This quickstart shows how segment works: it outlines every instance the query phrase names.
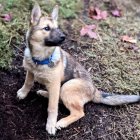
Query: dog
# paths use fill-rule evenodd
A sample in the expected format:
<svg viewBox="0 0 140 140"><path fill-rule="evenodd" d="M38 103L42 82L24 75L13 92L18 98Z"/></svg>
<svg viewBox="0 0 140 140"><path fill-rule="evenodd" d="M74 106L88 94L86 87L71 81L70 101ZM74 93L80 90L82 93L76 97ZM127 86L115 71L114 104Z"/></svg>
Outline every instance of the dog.
<svg viewBox="0 0 140 140"><path fill-rule="evenodd" d="M59 45L65 40L65 36L63 32L58 28L58 21L57 23L59 7L55 6L50 16L42 16L40 6L36 3L33 8L31 13L31 17L30 21L29 28L26 35L26 40L27 48L26 46L23 62L23 67L27 70L26 77L24 84L21 89L18 90L17 95L18 99L24 99L28 94L30 90L33 85L34 81L37 81L42 84L46 86L46 90L40 90L36 93L42 96L49 98L48 106L48 116L46 125L46 129L49 134L55 135L57 129L65 128L72 123L78 120L84 116L84 106L87 102L92 101L95 103L101 103L114 106L123 104L132 103L140 101L140 95L117 95L104 92L99 90L92 84L92 80L90 74L69 54L60 48ZM70 112L70 115L57 121L58 109L58 105L60 99L63 103Z"/></svg>

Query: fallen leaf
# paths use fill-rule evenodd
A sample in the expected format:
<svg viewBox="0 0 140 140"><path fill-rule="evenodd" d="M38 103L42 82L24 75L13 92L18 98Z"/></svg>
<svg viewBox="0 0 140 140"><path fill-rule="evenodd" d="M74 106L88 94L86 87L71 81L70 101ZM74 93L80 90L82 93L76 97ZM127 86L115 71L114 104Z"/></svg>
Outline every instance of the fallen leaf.
<svg viewBox="0 0 140 140"><path fill-rule="evenodd" d="M94 7L92 5L89 9L89 17L92 18L94 11Z"/></svg>
<svg viewBox="0 0 140 140"><path fill-rule="evenodd" d="M91 30L88 32L89 37L92 38L97 39L97 34Z"/></svg>
<svg viewBox="0 0 140 140"><path fill-rule="evenodd" d="M121 37L121 39L123 42L127 42L136 44L137 42L137 40L133 38L126 35L125 35Z"/></svg>
<svg viewBox="0 0 140 140"><path fill-rule="evenodd" d="M117 9L113 9L115 10L111 10L111 14L115 17L121 17L122 15L121 10Z"/></svg>
<svg viewBox="0 0 140 140"><path fill-rule="evenodd" d="M104 19L106 19L108 15L107 11L102 11L101 14L102 19L106 20Z"/></svg>
<svg viewBox="0 0 140 140"><path fill-rule="evenodd" d="M97 39L98 38L96 33L92 31L95 29L96 29L96 25L92 24L94 25L86 25L83 27L82 28L80 32L81 37L82 36L87 35L91 38Z"/></svg>
<svg viewBox="0 0 140 140"><path fill-rule="evenodd" d="M103 20L101 19L105 20L106 19L108 15L107 11L102 11L97 7L93 8L95 7L90 7L89 13L89 17L97 20Z"/></svg>
<svg viewBox="0 0 140 140"><path fill-rule="evenodd" d="M86 34L88 33L86 32L96 29L96 25L87 25L83 27L80 32L81 36L84 36Z"/></svg>
<svg viewBox="0 0 140 140"><path fill-rule="evenodd" d="M92 18L99 20L102 19L101 14L101 13L100 9L96 7L97 8L94 8L93 14Z"/></svg>
<svg viewBox="0 0 140 140"><path fill-rule="evenodd" d="M8 14L4 14L0 15L0 17L3 21L10 22L12 19L12 14L10 13Z"/></svg>

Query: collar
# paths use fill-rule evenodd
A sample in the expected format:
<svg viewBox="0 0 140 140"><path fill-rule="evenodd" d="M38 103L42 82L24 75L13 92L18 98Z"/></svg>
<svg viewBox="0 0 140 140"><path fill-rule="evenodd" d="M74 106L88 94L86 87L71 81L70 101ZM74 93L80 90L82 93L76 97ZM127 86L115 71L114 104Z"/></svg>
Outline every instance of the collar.
<svg viewBox="0 0 140 140"><path fill-rule="evenodd" d="M48 65L49 67L53 67L56 62L60 60L60 48L58 47L56 47L52 55L49 57L42 60L38 60L37 58L33 57L32 58L33 62L37 65Z"/></svg>
<svg viewBox="0 0 140 140"><path fill-rule="evenodd" d="M55 66L51 64L55 64L60 60L61 56L61 52L59 47L56 47L53 53L50 57L43 60L39 60L36 58L31 56L31 53L29 47L26 47L25 51L24 52L24 56L28 59L34 62L35 64L40 65L48 65L50 67ZM67 58L65 53L63 52L65 51L62 51L63 59L63 64L65 69L67 65ZM47 59L49 59L49 63L48 60Z"/></svg>
<svg viewBox="0 0 140 140"><path fill-rule="evenodd" d="M50 56L50 57L43 60L38 60L37 58L33 57L32 58L33 62L37 65L49 65L52 61L52 57L53 55Z"/></svg>

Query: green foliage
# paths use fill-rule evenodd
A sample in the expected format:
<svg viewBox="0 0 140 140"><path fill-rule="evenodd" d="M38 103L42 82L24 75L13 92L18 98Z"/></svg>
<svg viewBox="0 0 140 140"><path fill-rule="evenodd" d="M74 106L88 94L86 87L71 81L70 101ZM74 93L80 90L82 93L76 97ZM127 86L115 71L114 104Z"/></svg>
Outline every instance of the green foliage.
<svg viewBox="0 0 140 140"><path fill-rule="evenodd" d="M60 15L61 13L62 17L67 18L74 18L76 16L76 12L78 11L80 4L81 3L77 0L57 0L56 2L60 4Z"/></svg>
<svg viewBox="0 0 140 140"><path fill-rule="evenodd" d="M8 22L4 22L1 18L0 21L0 68L8 68L10 65L12 61L13 51L13 44L17 46L19 46L19 42L20 42L20 44L23 39L25 32L27 29L27 22L23 22L27 19L29 11L27 14L28 9L27 11L28 6L26 5L25 7L26 2L23 0L20 1L16 0L4 0L6 1L0 0L0 2L4 7L3 12L2 10L0 14L6 14L11 13L13 18L12 21ZM21 14L22 12L22 16Z"/></svg>
<svg viewBox="0 0 140 140"><path fill-rule="evenodd" d="M12 60L12 51L9 45L10 43L10 38L8 34L3 32L0 28L0 67L5 68L10 65L10 64Z"/></svg>
<svg viewBox="0 0 140 140"><path fill-rule="evenodd" d="M65 18L74 18L76 17L76 13L80 10L81 6L81 2L82 4L81 0L54 0L50 1L47 1L49 2L43 1L40 2L41 8L48 13L49 13L51 12L53 8L56 4L59 5L60 15L60 17Z"/></svg>
<svg viewBox="0 0 140 140"><path fill-rule="evenodd" d="M6 9L11 9L13 5L13 2L14 4L15 0L7 0L7 4Z"/></svg>

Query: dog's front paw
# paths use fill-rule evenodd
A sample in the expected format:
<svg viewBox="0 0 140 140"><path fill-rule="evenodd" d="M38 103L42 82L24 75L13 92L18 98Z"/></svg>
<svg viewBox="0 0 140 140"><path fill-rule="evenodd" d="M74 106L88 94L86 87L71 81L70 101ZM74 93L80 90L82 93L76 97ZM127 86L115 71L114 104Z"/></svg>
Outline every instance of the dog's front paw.
<svg viewBox="0 0 140 140"><path fill-rule="evenodd" d="M22 99L24 99L27 95L29 93L25 92L22 88L18 90L17 93L17 98L21 100Z"/></svg>
<svg viewBox="0 0 140 140"><path fill-rule="evenodd" d="M46 125L46 130L49 134L54 135L55 135L56 131L55 124L52 123L52 124L48 122Z"/></svg>

